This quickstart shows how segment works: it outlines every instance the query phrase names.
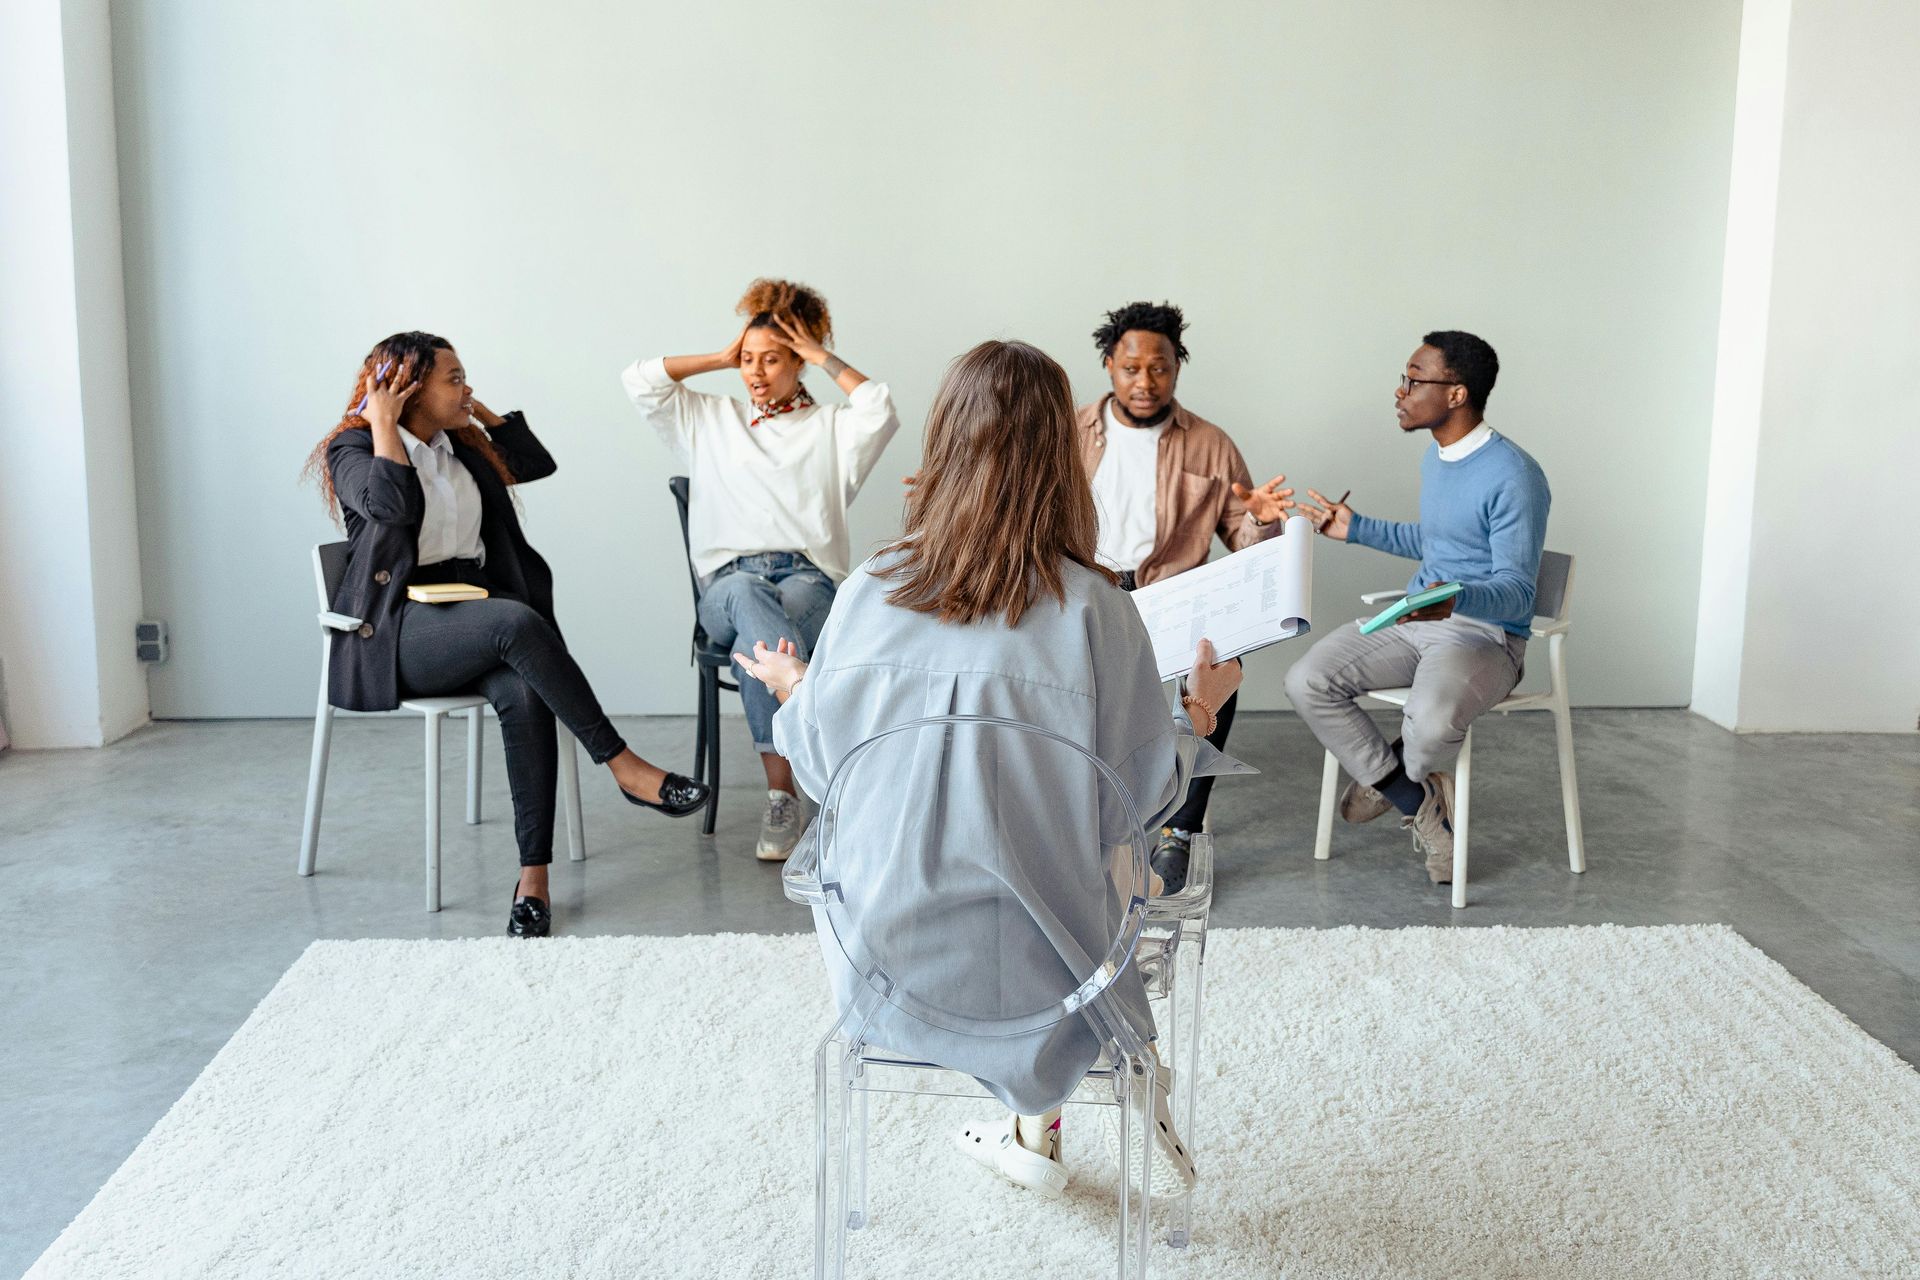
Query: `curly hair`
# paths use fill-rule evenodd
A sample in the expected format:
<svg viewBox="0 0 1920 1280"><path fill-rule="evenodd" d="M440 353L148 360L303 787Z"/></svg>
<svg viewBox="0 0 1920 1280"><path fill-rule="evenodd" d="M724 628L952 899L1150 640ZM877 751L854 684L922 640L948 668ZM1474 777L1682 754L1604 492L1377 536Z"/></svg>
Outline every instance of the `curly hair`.
<svg viewBox="0 0 1920 1280"><path fill-rule="evenodd" d="M1448 369L1465 387L1469 405L1476 412L1483 412L1499 371L1499 360L1493 347L1476 335L1462 331L1435 331L1424 334L1422 342L1440 351Z"/></svg>
<svg viewBox="0 0 1920 1280"><path fill-rule="evenodd" d="M375 372L392 365L389 381L396 389L419 383L431 374L440 351L454 349L447 339L417 330L394 334L376 344L363 361L341 420L315 445L302 470L302 480L317 480L327 509L337 525L341 522L339 504L327 458L328 449L336 437L346 430L371 431L370 422L361 414ZM452 430L455 439L477 451L506 485L515 483L504 460L485 433L476 427L463 427Z"/></svg>
<svg viewBox="0 0 1920 1280"><path fill-rule="evenodd" d="M1103 359L1109 359L1125 334L1136 330L1159 334L1167 339L1173 346L1177 362L1186 363L1190 355L1180 337L1188 325L1180 308L1169 303L1134 302L1106 313L1105 322L1092 333L1093 340Z"/></svg>
<svg viewBox="0 0 1920 1280"><path fill-rule="evenodd" d="M794 320L808 335L824 346L831 346L832 324L827 302L818 291L804 284L787 280L763 277L753 280L736 305L736 314L747 317L749 327L760 328L771 327L774 316L784 314Z"/></svg>

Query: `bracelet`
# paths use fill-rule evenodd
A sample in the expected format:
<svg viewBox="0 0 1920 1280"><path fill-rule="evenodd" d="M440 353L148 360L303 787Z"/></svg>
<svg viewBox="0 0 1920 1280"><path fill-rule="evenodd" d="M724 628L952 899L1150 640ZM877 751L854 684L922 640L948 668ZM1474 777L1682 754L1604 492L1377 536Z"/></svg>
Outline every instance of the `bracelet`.
<svg viewBox="0 0 1920 1280"><path fill-rule="evenodd" d="M1197 706L1207 712L1208 722L1206 729L1197 735L1203 737L1209 736L1217 726L1217 713L1207 702L1195 695L1189 693L1182 695L1181 702L1182 707Z"/></svg>

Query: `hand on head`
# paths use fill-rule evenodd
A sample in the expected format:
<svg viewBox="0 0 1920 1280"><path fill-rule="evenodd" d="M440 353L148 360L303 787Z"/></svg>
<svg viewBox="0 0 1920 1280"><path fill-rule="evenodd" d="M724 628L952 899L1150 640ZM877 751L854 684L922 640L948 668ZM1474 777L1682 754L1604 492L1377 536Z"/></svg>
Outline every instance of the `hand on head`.
<svg viewBox="0 0 1920 1280"><path fill-rule="evenodd" d="M772 318L776 330L784 341L791 347L800 358L811 364L820 365L825 363L828 353L825 347L811 337L795 317L787 313L776 313Z"/></svg>
<svg viewBox="0 0 1920 1280"><path fill-rule="evenodd" d="M366 390L358 411L370 424L381 423L397 426L405 403L420 387L417 379L409 379L403 387L398 385L404 375L396 370L394 360L385 360L368 377Z"/></svg>

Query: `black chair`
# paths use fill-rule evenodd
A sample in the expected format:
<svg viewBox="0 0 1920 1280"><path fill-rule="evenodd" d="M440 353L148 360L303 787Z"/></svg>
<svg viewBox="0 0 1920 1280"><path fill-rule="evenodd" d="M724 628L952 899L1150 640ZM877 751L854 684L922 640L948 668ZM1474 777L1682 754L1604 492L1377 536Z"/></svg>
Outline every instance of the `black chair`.
<svg viewBox="0 0 1920 1280"><path fill-rule="evenodd" d="M712 643L697 618L701 587L691 563L689 528L689 479L684 476L673 476L668 482L677 507L695 608L695 617L690 654L700 676L693 780L711 785L702 825L702 834L713 835L720 791L720 690L738 692L738 685L722 677L733 666L730 649Z"/></svg>

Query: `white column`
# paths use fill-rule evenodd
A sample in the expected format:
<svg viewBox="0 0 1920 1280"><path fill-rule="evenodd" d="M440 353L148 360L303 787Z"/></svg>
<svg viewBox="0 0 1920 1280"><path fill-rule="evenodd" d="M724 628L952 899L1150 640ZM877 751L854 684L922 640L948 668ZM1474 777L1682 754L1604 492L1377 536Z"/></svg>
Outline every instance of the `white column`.
<svg viewBox="0 0 1920 1280"><path fill-rule="evenodd" d="M28 747L96 746L114 740L148 720L145 674L133 653L133 626L141 607L107 0L13 0L0 7L0 226L0 483L0 709L16 745Z"/></svg>

